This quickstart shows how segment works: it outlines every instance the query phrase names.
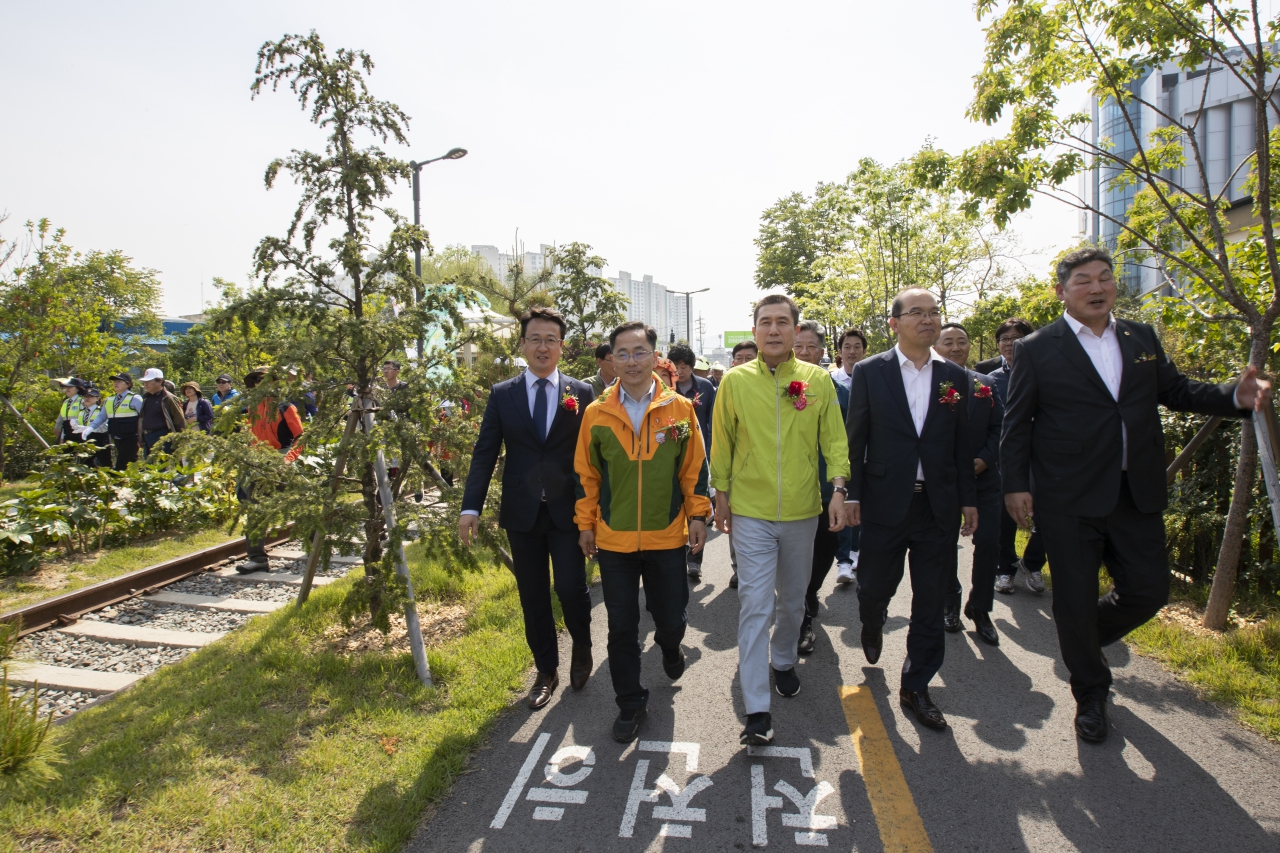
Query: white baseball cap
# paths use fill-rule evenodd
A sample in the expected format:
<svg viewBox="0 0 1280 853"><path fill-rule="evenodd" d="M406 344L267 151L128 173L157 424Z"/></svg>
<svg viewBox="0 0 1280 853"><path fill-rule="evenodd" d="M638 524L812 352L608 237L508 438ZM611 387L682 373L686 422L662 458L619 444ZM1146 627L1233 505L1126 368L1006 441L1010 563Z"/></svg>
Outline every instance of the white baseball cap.
<svg viewBox="0 0 1280 853"><path fill-rule="evenodd" d="M143 382L158 380L164 380L164 375L161 369L155 368L148 368L143 374L141 378Z"/></svg>

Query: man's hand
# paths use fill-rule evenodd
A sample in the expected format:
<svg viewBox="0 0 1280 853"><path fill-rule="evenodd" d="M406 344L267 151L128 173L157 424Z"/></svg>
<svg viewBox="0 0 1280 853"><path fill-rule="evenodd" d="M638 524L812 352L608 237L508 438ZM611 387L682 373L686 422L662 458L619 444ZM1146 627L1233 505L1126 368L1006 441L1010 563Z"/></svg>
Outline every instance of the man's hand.
<svg viewBox="0 0 1280 853"><path fill-rule="evenodd" d="M964 519L961 529L961 534L965 536L972 536L978 528L978 513L976 507L962 507L962 512Z"/></svg>
<svg viewBox="0 0 1280 853"><path fill-rule="evenodd" d="M975 474L982 474L988 467L985 461L980 458L975 458L974 463Z"/></svg>
<svg viewBox="0 0 1280 853"><path fill-rule="evenodd" d="M855 527L860 526L861 522L860 515L860 502L854 501L852 502L844 502L843 507L846 527Z"/></svg>
<svg viewBox="0 0 1280 853"><path fill-rule="evenodd" d="M464 546L470 546L473 540L478 533L479 525L479 519L477 515L465 514L460 517L458 529L458 535Z"/></svg>
<svg viewBox="0 0 1280 853"><path fill-rule="evenodd" d="M1033 508L1032 494L1028 492L1019 492L1005 494L1006 509L1010 515L1020 527L1028 529L1032 526Z"/></svg>
<svg viewBox="0 0 1280 853"><path fill-rule="evenodd" d="M731 529L731 512L729 504L729 496L727 492L723 491L717 491L716 496L715 524L720 533L729 534Z"/></svg>
<svg viewBox="0 0 1280 853"><path fill-rule="evenodd" d="M1272 398L1272 386L1270 381L1257 378L1257 371L1255 367L1249 365L1243 373L1239 381L1236 393L1239 405L1243 408L1258 412L1262 411L1265 405L1269 405Z"/></svg>
<svg viewBox="0 0 1280 853"><path fill-rule="evenodd" d="M584 554L588 558L594 558L598 551L595 540L595 535L594 530L581 530L579 538L579 544Z"/></svg>
<svg viewBox="0 0 1280 853"><path fill-rule="evenodd" d="M692 553L700 553L707 539L707 531L705 522L697 520L691 520L688 525L689 535L688 543Z"/></svg>
<svg viewBox="0 0 1280 853"><path fill-rule="evenodd" d="M829 531L835 533L841 531L846 525L844 505L844 496L838 492L834 492L828 506L829 526Z"/></svg>

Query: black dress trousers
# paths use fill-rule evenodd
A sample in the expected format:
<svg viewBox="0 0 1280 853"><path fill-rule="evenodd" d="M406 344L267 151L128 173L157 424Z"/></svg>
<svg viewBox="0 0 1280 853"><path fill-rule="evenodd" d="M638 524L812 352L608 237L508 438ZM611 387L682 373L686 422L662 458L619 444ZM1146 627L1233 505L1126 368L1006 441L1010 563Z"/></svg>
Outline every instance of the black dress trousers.
<svg viewBox="0 0 1280 853"><path fill-rule="evenodd" d="M525 624L526 638L540 672L551 673L558 669L559 659L555 622L551 599L552 575L567 629L575 645L591 646L590 625L591 602L585 574L585 558L578 542L578 529L562 530L557 528L544 503L532 529L526 532L507 531Z"/></svg>

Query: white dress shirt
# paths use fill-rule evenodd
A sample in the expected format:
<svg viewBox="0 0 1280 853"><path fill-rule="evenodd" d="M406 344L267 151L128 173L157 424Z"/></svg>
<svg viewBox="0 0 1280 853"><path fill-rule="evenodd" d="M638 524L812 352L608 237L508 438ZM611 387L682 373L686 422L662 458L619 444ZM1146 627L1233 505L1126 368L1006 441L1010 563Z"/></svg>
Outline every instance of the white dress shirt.
<svg viewBox="0 0 1280 853"><path fill-rule="evenodd" d="M547 398L547 414L544 434L549 435L552 424L554 420L559 402L557 397L559 381L559 371L555 370L547 377L548 383L543 392ZM524 375L531 416L535 410L538 377L527 369Z"/></svg>
<svg viewBox="0 0 1280 853"><path fill-rule="evenodd" d="M836 383L847 389L851 389L851 372L842 366L831 372L830 374Z"/></svg>
<svg viewBox="0 0 1280 853"><path fill-rule="evenodd" d="M918 436L922 433L930 404L934 400L933 373L933 362L946 362L934 349L929 349L930 360L920 369L903 353L899 346L895 345L894 350L900 366L900 370L912 419ZM924 476L922 463L918 462L917 480L924 481Z"/></svg>
<svg viewBox="0 0 1280 853"><path fill-rule="evenodd" d="M1064 319L1075 334L1101 379L1114 399L1118 402L1123 370L1123 357L1117 334L1117 325L1113 314L1108 316L1108 323L1100 337L1068 312L1064 312ZM1122 421L1122 470L1127 470L1127 428Z"/></svg>
<svg viewBox="0 0 1280 853"><path fill-rule="evenodd" d="M633 398L620 383L619 387L622 395L622 402L636 434L639 434L647 408L653 399L656 392L656 379L650 386L649 391L639 399Z"/></svg>

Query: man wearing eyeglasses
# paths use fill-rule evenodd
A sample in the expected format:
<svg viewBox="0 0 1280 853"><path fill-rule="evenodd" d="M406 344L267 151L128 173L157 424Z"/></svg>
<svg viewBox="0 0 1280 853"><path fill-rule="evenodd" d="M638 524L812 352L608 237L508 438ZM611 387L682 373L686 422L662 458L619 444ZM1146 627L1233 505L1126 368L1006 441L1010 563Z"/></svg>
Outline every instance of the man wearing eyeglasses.
<svg viewBox="0 0 1280 853"><path fill-rule="evenodd" d="M893 349L858 362L851 377L847 423L850 464L848 522L862 525L858 587L862 646L869 664L879 661L889 604L903 576L908 554L912 594L911 613L899 694L900 701L926 728L946 729L946 719L928 695L929 682L942 666L945 648L943 610L959 534L970 535L978 528L977 491L967 418L968 377L964 369L946 360L933 349L943 322L934 296L926 290L911 287L894 297L889 324L899 340Z"/></svg>
<svg viewBox="0 0 1280 853"><path fill-rule="evenodd" d="M570 686L581 690L592 671L590 624L591 603L585 576L585 560L574 519L578 481L574 471L574 456L584 408L594 400L591 386L557 371L567 325L560 313L551 308L533 308L522 314L520 347L528 369L511 379L492 386L466 481L458 537L468 547L479 533L479 519L501 449L506 451L498 525L508 533L527 637L539 673L526 702L532 710L544 708L558 687L559 651L551 599L551 575L573 645L570 669Z"/></svg>

